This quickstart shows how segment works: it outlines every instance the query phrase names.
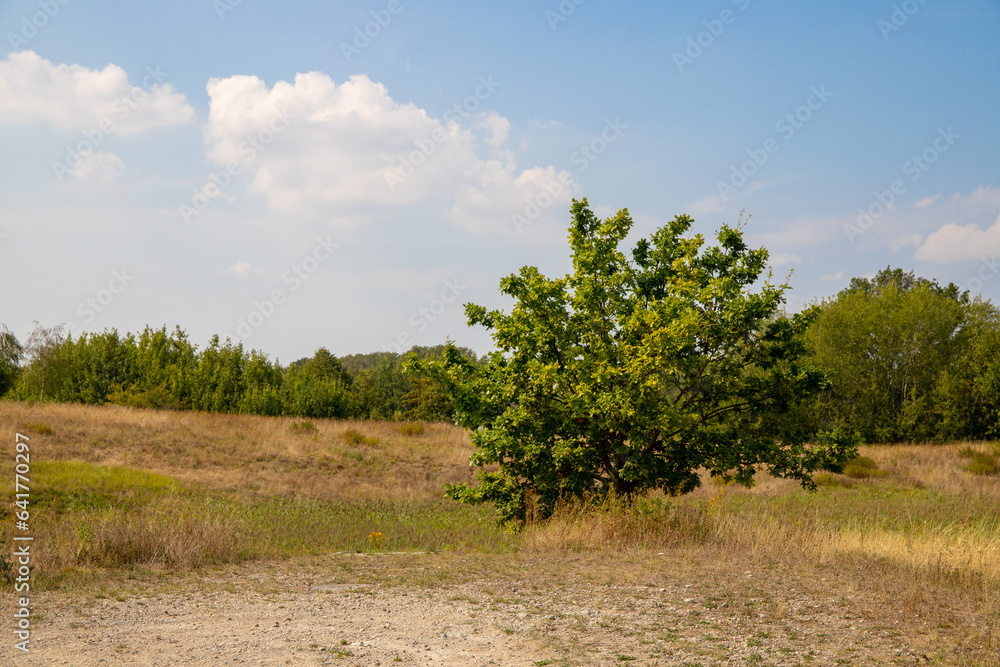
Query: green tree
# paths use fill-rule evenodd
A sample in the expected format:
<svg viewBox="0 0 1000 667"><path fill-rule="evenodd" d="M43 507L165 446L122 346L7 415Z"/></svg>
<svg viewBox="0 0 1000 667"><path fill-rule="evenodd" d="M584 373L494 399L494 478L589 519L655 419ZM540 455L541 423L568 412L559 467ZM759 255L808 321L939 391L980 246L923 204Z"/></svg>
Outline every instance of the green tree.
<svg viewBox="0 0 1000 667"><path fill-rule="evenodd" d="M25 351L17 338L5 325L0 324L0 397L7 393L15 384L20 371L20 362Z"/></svg>
<svg viewBox="0 0 1000 667"><path fill-rule="evenodd" d="M24 347L28 362L28 367L21 375L21 381L19 389L22 398L33 398L37 394L39 401L44 400L46 391L52 393L61 384L64 365L59 353L66 339L64 325L59 325L49 328L42 327L36 320L34 328Z"/></svg>
<svg viewBox="0 0 1000 667"><path fill-rule="evenodd" d="M352 400L351 413L355 418L364 419L385 420L402 419L402 397L413 389L402 369L402 361L398 355L388 352L373 354L373 364L357 372L352 385Z"/></svg>
<svg viewBox="0 0 1000 667"><path fill-rule="evenodd" d="M942 286L899 269L886 268L871 279L857 278L833 299L822 303L822 312L812 325L807 335L811 359L831 373L833 385L817 403L817 409L828 423L861 433L867 441L929 440L941 437L941 426L935 404L964 392L961 378L955 376L950 380L942 376L967 344L974 328L965 326L969 300L955 285Z"/></svg>
<svg viewBox="0 0 1000 667"><path fill-rule="evenodd" d="M452 347L441 364L410 360L408 369L437 378L453 396L458 422L472 431L473 463L481 468L478 486L448 486L448 496L471 503L494 501L502 521L523 520L531 502L542 517L550 514L559 498L595 493L640 494L656 488L673 495L689 492L700 485L699 468L749 487L759 467L814 489L811 474L818 469L836 470L857 453L854 439L835 434L814 434L785 416L790 406L826 387L826 375L799 362L805 351L802 336L815 311L788 317L779 314L787 286L761 280L768 252L746 248L740 228L721 227L718 246L705 248L701 235L685 236L694 221L681 215L646 239L639 240L629 256L619 249L633 225L626 209L602 222L589 210L586 199L573 203L569 230L574 272L552 281L530 266L501 280L500 291L516 300L510 314L470 304L465 307L470 324L489 328L497 349L481 369Z"/></svg>

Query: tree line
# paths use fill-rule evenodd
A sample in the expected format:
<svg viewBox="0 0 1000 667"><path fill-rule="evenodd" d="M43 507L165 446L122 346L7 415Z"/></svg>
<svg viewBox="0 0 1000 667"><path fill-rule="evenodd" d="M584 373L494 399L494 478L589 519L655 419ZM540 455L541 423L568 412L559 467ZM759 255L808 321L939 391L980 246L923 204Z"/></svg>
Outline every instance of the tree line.
<svg viewBox="0 0 1000 667"><path fill-rule="evenodd" d="M263 353L215 336L200 350L178 326L174 330L146 328L142 333L121 335L116 329L66 336L61 327L47 329L37 326L23 345L6 327L0 326L0 396L16 400L111 404L136 407L266 415L287 415L317 418L448 421L454 412L440 388L425 378L409 376L402 369L403 355L385 352L337 357L324 348L285 367ZM409 352L418 358L439 358L444 346L415 347ZM463 353L475 360L473 351L463 348Z"/></svg>
<svg viewBox="0 0 1000 667"><path fill-rule="evenodd" d="M0 324L0 396L17 400L37 400L268 415L290 415L319 418L449 421L455 416L453 400L438 380L406 371L403 363L410 354L421 360L441 360L445 346L415 347L406 356L385 352L337 357L324 348L285 367L260 352L215 336L203 350L192 344L183 329L147 328L142 333L121 335L115 329L67 337L60 328L37 328L24 344ZM856 278L841 292L810 307L800 315L810 322L803 335L804 354L801 361L824 371L830 380L824 389L779 417L791 428L857 433L867 442L944 441L1000 438L1000 310L990 301L971 297L953 284L944 286L900 269L887 268L872 278ZM466 348L458 351L478 370L486 362Z"/></svg>

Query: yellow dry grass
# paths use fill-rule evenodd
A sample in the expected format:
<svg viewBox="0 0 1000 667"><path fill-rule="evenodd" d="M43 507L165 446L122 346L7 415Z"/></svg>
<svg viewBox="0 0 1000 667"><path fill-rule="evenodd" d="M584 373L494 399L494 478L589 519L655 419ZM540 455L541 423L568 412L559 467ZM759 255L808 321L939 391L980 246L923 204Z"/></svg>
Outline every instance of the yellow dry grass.
<svg viewBox="0 0 1000 667"><path fill-rule="evenodd" d="M31 436L32 451L41 459L53 461L81 461L104 466L126 466L167 475L186 482L243 495L294 496L317 499L392 500L441 497L442 484L470 481L474 473L467 463L472 450L466 431L447 424L425 423L421 434L412 435L395 422L359 422L148 410L114 406L94 406L2 402L0 406L0 432L13 439L15 430ZM354 444L345 433L356 430L370 442ZM315 430L292 428L305 420L315 425Z"/></svg>

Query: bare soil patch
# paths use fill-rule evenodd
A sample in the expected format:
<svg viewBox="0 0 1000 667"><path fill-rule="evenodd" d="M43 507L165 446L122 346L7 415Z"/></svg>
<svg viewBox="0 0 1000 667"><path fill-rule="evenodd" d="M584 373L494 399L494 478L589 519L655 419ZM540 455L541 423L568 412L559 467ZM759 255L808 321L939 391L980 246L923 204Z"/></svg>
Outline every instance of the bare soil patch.
<svg viewBox="0 0 1000 667"><path fill-rule="evenodd" d="M344 554L228 568L177 576L166 573L142 573L36 594L32 607L38 616L30 655L17 655L8 639L0 649L0 663L18 665L157 665L192 664L303 665L685 665L843 665L990 664L974 661L975 646L966 645L976 612L947 589L928 589L915 600L913 589L853 582L854 574L833 566L752 565L745 562L696 561L668 554L565 554L560 555ZM11 607L9 594L3 605L6 618Z"/></svg>

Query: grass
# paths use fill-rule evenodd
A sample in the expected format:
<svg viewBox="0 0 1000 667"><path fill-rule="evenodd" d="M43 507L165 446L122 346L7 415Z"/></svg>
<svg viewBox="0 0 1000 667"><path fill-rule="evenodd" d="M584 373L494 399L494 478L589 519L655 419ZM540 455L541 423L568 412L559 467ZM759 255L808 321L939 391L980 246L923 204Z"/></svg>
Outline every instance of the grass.
<svg viewBox="0 0 1000 667"><path fill-rule="evenodd" d="M998 466L998 457L1000 457L1000 446L996 443L991 447L991 451L984 452L967 446L960 449L958 455L971 460L964 469L973 474L990 476L997 475L1000 470L1000 466Z"/></svg>
<svg viewBox="0 0 1000 667"><path fill-rule="evenodd" d="M1000 589L1000 478L996 477L997 446L986 444L867 446L842 474L820 473L814 477L821 490L812 495L791 482L759 474L754 489L715 484L705 475L701 489L679 499L656 494L630 501L613 498L563 504L549 521L531 523L517 534L494 526L491 508L458 504L442 498L442 485L472 480L467 432L453 426L430 423L351 422L170 412L125 408L0 402L0 432L30 435L32 528L38 542L47 546L34 557L36 586L69 585L82 570L147 568L179 571L219 564L345 552L380 554L415 552L522 555L571 562L577 553L673 554L683 559L794 564L804 560L830 567L846 567L873 582L893 582L905 599L921 600L927 585L947 586L979 605L975 644L995 653L1000 649L1000 599L987 593ZM0 513L0 548L8 552L13 529L12 508L7 504Z"/></svg>

